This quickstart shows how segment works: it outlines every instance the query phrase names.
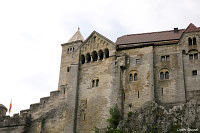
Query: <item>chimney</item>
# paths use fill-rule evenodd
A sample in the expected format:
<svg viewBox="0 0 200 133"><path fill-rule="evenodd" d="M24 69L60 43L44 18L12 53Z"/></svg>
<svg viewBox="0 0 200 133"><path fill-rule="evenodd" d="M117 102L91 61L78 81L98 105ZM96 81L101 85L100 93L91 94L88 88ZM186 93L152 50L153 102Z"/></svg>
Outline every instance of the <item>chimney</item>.
<svg viewBox="0 0 200 133"><path fill-rule="evenodd" d="M174 28L174 33L178 33L179 29L178 28Z"/></svg>

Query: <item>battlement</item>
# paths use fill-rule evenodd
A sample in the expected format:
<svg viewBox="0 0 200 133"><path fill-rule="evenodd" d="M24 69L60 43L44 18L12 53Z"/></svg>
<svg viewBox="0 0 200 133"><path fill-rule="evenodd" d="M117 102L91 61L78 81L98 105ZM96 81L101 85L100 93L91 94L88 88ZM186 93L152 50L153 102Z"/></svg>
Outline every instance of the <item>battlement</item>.
<svg viewBox="0 0 200 133"><path fill-rule="evenodd" d="M14 114L13 117L8 116L0 117L0 128L5 127L17 126L21 126L25 124L26 117L21 116L18 114Z"/></svg>

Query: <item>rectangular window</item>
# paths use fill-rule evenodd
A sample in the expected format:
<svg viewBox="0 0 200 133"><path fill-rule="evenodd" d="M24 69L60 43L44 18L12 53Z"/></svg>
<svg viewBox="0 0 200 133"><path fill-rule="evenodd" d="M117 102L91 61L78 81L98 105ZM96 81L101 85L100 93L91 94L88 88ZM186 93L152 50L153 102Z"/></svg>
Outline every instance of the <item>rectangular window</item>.
<svg viewBox="0 0 200 133"><path fill-rule="evenodd" d="M166 61L169 61L169 55L166 56Z"/></svg>
<svg viewBox="0 0 200 133"><path fill-rule="evenodd" d="M140 64L140 59L136 59L136 64Z"/></svg>
<svg viewBox="0 0 200 133"><path fill-rule="evenodd" d="M197 70L193 70L192 73L193 76L196 76L197 74Z"/></svg>
<svg viewBox="0 0 200 133"><path fill-rule="evenodd" d="M128 57L125 58L127 64L131 63L130 62L130 58Z"/></svg>
<svg viewBox="0 0 200 133"><path fill-rule="evenodd" d="M161 61L165 61L165 56L161 56Z"/></svg>
<svg viewBox="0 0 200 133"><path fill-rule="evenodd" d="M161 56L161 62L165 61L169 61L170 59L169 60L170 56L168 55L164 55L166 56Z"/></svg>
<svg viewBox="0 0 200 133"><path fill-rule="evenodd" d="M71 71L70 70L70 67L67 67L67 72Z"/></svg>
<svg viewBox="0 0 200 133"><path fill-rule="evenodd" d="M195 53L194 55L194 59L198 59L198 53Z"/></svg>
<svg viewBox="0 0 200 133"><path fill-rule="evenodd" d="M189 60L198 59L198 53L193 53L195 54L189 54Z"/></svg>
<svg viewBox="0 0 200 133"><path fill-rule="evenodd" d="M193 58L193 54L189 54L189 60L192 60Z"/></svg>

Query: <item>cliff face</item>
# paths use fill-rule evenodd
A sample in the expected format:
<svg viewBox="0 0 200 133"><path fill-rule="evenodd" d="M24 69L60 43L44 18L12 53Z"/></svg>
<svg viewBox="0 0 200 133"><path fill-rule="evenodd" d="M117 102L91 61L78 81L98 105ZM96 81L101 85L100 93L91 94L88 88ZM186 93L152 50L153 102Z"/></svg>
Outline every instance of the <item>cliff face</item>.
<svg viewBox="0 0 200 133"><path fill-rule="evenodd" d="M127 132L139 131L146 132L154 131L155 132L162 132L191 131L199 131L200 129L200 98L194 98L189 100L186 104L173 105L173 104L164 105L160 105L153 101L153 102L146 104L143 108L139 109L134 112L130 112L127 114L127 118L124 119L126 120L122 120L118 126L118 128L120 128Z"/></svg>

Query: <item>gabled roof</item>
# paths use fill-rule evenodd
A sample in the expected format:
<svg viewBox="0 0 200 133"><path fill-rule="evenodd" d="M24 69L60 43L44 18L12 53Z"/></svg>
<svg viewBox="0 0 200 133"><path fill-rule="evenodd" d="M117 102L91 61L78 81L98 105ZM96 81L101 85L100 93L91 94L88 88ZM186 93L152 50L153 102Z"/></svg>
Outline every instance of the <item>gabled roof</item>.
<svg viewBox="0 0 200 133"><path fill-rule="evenodd" d="M78 28L78 31L71 37L67 43L69 43L77 41L84 41L84 39L81 33L80 32L80 28Z"/></svg>
<svg viewBox="0 0 200 133"><path fill-rule="evenodd" d="M170 41L179 40L181 37L183 33L193 32L200 31L200 27L196 27L195 25L191 23L186 29L181 29L176 32L176 30L165 31L157 32L145 33L139 34L135 34L125 35L121 37L117 38L116 44L119 46L120 45L127 45L131 44L131 45L143 43L152 43L166 41Z"/></svg>
<svg viewBox="0 0 200 133"><path fill-rule="evenodd" d="M194 24L190 23L190 24L186 29L184 32L184 33L193 32L200 31L200 28L196 27Z"/></svg>
<svg viewBox="0 0 200 133"><path fill-rule="evenodd" d="M99 33L94 30L83 43L80 47L81 47L94 35L92 34L97 34L99 36L103 38L112 44L115 45L115 43L109 39Z"/></svg>
<svg viewBox="0 0 200 133"><path fill-rule="evenodd" d="M151 42L165 41L170 40L176 40L180 39L181 36L184 31L184 29L180 29L182 30L178 30L178 32L174 32L174 30L167 31L155 32L147 33L137 34L133 34L127 35L117 38L116 44L118 45L129 44L133 44Z"/></svg>

